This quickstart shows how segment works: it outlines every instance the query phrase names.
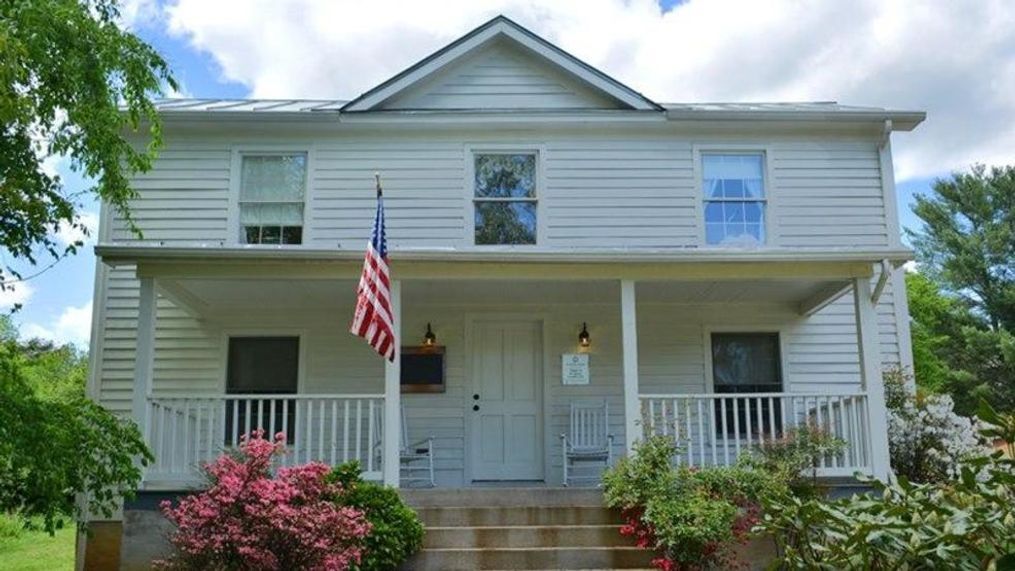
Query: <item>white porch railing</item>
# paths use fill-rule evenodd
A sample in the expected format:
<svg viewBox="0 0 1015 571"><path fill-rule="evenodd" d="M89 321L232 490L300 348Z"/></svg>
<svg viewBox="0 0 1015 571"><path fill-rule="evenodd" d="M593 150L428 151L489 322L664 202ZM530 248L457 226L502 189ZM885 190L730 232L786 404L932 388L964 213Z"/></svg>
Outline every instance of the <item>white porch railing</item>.
<svg viewBox="0 0 1015 571"><path fill-rule="evenodd" d="M237 445L243 435L262 428L267 439L280 432L286 433L286 452L281 459L282 466L318 461L334 465L353 460L360 461L367 479L381 480L381 448L383 424L384 395L375 394L341 394L329 395L295 394L283 395L232 394L201 397L154 397L148 399L146 437L155 459L146 471L145 486L201 482L201 466Z"/></svg>
<svg viewBox="0 0 1015 571"><path fill-rule="evenodd" d="M661 435L673 437L680 448L677 461L692 466L713 466L730 465L762 444L779 438L792 428L807 424L818 427L846 442L845 450L836 454L828 454L819 459L818 474L824 476L850 476L858 471L869 474L871 470L869 422L866 393L823 394L783 393L725 394L640 394L642 436Z"/></svg>

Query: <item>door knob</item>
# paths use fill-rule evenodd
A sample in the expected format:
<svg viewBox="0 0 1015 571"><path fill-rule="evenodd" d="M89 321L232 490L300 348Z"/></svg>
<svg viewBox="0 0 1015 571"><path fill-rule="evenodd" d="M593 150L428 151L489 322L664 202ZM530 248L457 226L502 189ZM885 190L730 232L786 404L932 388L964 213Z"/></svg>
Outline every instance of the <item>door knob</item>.
<svg viewBox="0 0 1015 571"><path fill-rule="evenodd" d="M479 405L474 405L472 408L473 411L479 411Z"/></svg>
<svg viewBox="0 0 1015 571"><path fill-rule="evenodd" d="M480 398L481 397L477 394L474 394L473 397L473 399L478 401Z"/></svg>

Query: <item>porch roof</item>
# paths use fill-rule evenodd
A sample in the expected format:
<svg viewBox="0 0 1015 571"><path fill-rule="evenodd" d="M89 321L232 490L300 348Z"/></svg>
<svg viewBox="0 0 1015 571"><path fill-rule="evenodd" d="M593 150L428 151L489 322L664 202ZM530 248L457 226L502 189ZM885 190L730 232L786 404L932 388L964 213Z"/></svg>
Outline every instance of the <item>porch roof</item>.
<svg viewBox="0 0 1015 571"><path fill-rule="evenodd" d="M722 248L699 249L695 248L606 248L475 247L466 249L454 248L389 248L389 258L394 261L421 262L492 262L515 263L606 263L619 264L662 263L667 264L787 262L818 263L875 263L888 259L896 268L914 258L913 250L903 248L876 248L868 249L846 248L768 248L764 249ZM199 243L183 245L167 245L149 242L101 243L95 246L95 252L105 263L112 266L159 260L234 262L265 261L362 261L363 250L337 249L260 245L226 246L213 243Z"/></svg>
<svg viewBox="0 0 1015 571"><path fill-rule="evenodd" d="M854 250L626 250L622 249L526 250L484 250L423 249L393 251L391 257L394 277L405 281L407 301L412 303L493 299L513 303L598 303L619 300L618 280L636 280L642 301L689 303L775 303L793 306L802 314L811 314L847 292L856 278L872 278L876 263L898 266L912 257L911 251L894 249ZM300 248L212 246L201 248L133 244L123 245L100 244L95 251L108 266L135 265L138 277L157 278L160 292L198 317L237 308L237 300L299 308L351 304L355 281L362 269L362 252ZM349 281L348 287L335 287L337 281Z"/></svg>

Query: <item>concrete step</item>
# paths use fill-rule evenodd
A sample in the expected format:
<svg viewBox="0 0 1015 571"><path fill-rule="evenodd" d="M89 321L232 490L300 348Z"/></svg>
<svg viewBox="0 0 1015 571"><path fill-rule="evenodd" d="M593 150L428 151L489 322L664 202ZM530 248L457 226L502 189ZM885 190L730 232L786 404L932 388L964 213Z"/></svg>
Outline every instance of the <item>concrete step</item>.
<svg viewBox="0 0 1015 571"><path fill-rule="evenodd" d="M633 547L558 547L554 548L427 549L419 553L407 562L404 568L419 571L486 570L496 569L505 570L571 569L635 569L648 568L653 553Z"/></svg>
<svg viewBox="0 0 1015 571"><path fill-rule="evenodd" d="M482 527L505 526L553 526L622 524L619 512L600 506L507 506L438 507L437 506L416 508L422 522L427 527Z"/></svg>
<svg viewBox="0 0 1015 571"><path fill-rule="evenodd" d="M517 506L601 506L603 499L601 490L592 488L506 488L493 487L487 488L453 489L408 489L400 490L400 494L411 507L455 507L488 506L500 507Z"/></svg>
<svg viewBox="0 0 1015 571"><path fill-rule="evenodd" d="M515 548L538 547L626 547L631 545L630 540L620 535L618 525L534 526L451 527L427 527L424 542L424 548L493 548L509 546Z"/></svg>

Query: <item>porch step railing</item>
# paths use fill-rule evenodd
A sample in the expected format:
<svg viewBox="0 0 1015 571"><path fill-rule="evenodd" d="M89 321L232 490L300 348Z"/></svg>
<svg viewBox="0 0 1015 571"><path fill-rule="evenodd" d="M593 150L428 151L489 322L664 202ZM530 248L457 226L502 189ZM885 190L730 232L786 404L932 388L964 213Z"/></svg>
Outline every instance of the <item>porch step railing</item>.
<svg viewBox="0 0 1015 571"><path fill-rule="evenodd" d="M846 446L841 452L824 454L818 461L817 474L824 476L850 476L857 472L870 473L870 445L867 400L865 393L754 393L724 394L640 394L642 436L661 435L673 438L679 447L677 461L692 466L727 466L766 443L771 443L791 433L794 428L810 425L844 441Z"/></svg>
<svg viewBox="0 0 1015 571"><path fill-rule="evenodd" d="M146 470L145 483L201 481L201 465L238 446L243 436L261 428L267 439L278 433L285 433L286 453L279 459L282 466L318 461L334 465L357 459L363 468L365 478L380 480L384 397L377 394L286 394L274 395L252 394L232 394L198 397L149 397L145 436L156 460Z"/></svg>

